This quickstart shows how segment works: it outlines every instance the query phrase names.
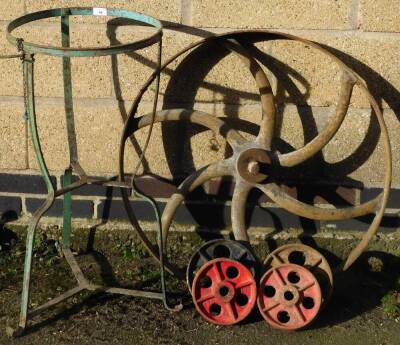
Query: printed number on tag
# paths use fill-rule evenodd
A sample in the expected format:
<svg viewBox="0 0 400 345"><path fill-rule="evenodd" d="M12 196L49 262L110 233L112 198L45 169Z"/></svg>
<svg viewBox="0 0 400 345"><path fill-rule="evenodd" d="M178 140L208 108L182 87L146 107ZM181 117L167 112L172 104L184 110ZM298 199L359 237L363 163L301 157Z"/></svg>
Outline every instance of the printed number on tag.
<svg viewBox="0 0 400 345"><path fill-rule="evenodd" d="M98 16L107 16L107 9L105 8L93 8L93 15Z"/></svg>

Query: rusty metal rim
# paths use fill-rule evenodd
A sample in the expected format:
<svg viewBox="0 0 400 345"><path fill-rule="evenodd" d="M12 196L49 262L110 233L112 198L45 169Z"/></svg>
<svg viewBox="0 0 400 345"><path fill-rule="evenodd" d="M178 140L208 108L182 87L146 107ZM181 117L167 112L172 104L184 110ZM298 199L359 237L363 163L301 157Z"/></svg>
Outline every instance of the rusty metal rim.
<svg viewBox="0 0 400 345"><path fill-rule="evenodd" d="M162 26L161 22L154 18L140 13L121 9L106 8L107 15L127 19L154 27L158 30L147 38L128 43L108 46L109 47L87 47L79 48L48 46L27 42L20 38L13 36L12 33L15 29L25 24L46 18L67 16L74 15L81 15L85 16L92 15L95 8L91 7L71 7L67 8L59 8L35 12L20 17L10 22L7 27L6 34L8 41L19 49L23 49L26 52L33 54L39 53L40 54L63 57L80 57L101 56L117 54L130 52L144 48L154 44L160 41L162 34Z"/></svg>
<svg viewBox="0 0 400 345"><path fill-rule="evenodd" d="M364 84L363 80L352 70L334 55L316 43L311 41L288 34L265 30L243 30L217 35L205 38L188 46L167 60L161 67L161 71L183 54L198 46L208 42L222 40L233 39L237 41L246 40L253 42L280 39L284 39L298 41L310 46L320 51L331 58L345 73L343 82L345 86L348 84L357 85L367 96L374 112L378 120L384 142L385 154L385 175L383 192L376 198L365 206L363 210L355 211L357 214L361 212L375 212L374 220L358 245L353 250L348 257L343 269L347 270L361 254L368 244L371 238L376 234L388 200L390 188L392 171L391 152L390 143L387 128L384 121L383 115L376 101ZM126 141L139 127L139 120L147 121L143 117L139 118L135 117L137 109L143 95L154 80L156 76L156 71L143 86L137 95L124 126L121 138L119 162L119 176L122 181L125 175L123 161ZM286 205L292 212L296 213L297 209L312 206L285 198ZM343 219L340 212L344 212L343 216L348 214L344 209L340 209L337 216L334 210L327 210L322 212L324 219ZM267 193L274 200L282 205L282 200L273 188L278 187L272 184L272 189L263 189L261 185L255 186ZM340 124L335 125L335 131L329 130L325 135L325 144L334 136L342 121L336 121ZM315 148L315 142L310 142L309 144L313 143L308 151L309 157L316 153ZM350 99L351 93L351 89L350 93L344 92L344 97ZM311 212L303 212L302 215L310 218ZM245 199L247 192L243 191L241 195L241 199ZM336 117L344 116L339 111ZM152 254L157 258L156 254L153 249ZM347 109L348 103L343 105ZM318 214L315 219L320 219ZM314 153L309 154L310 150Z"/></svg>

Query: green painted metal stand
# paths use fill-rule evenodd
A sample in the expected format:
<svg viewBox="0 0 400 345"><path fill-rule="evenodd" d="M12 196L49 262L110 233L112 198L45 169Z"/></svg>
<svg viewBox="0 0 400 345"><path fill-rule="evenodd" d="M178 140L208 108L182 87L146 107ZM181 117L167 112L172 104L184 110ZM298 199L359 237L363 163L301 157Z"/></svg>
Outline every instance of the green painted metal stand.
<svg viewBox="0 0 400 345"><path fill-rule="evenodd" d="M71 57L81 57L100 56L131 52L158 43L159 51L158 64L155 73L157 73L157 87L153 110L154 115L156 110L160 75L162 35L162 25L158 20L140 13L117 9L97 8L66 8L48 10L29 14L16 19L9 24L7 30L7 39L18 48L21 54L23 65L24 89L26 113L36 158L47 187L47 199L34 214L27 230L26 248L20 318L18 329L8 329L9 334L15 336L22 335L27 326L28 320L47 309L84 290L97 291L157 299L162 300L165 307L171 310L180 310L183 305L179 304L172 308L168 304L165 285L164 255L161 232L160 213L155 202L141 193L136 193L150 203L154 209L158 223L158 240L157 248L160 261L161 285L161 292L153 292L112 287L105 287L92 284L86 279L77 262L71 250L71 232L72 204L71 191L88 184L99 184L105 186L120 187L124 195L128 196L128 191L135 190L133 177L131 183L126 182L123 177L118 180L93 178L87 175L79 162L75 130L72 93ZM65 171L62 188L57 190L52 184L50 176L41 148L36 119L34 92L34 54L43 54L62 57L63 63L64 96L70 163ZM57 297L30 311L29 301L31 273L35 232L40 219L52 205L55 199L63 195L63 235L62 250L65 258L71 268L78 285ZM154 27L156 31L150 37L131 43L95 48L90 47L77 49L70 47L70 27L69 18L74 15L105 15L123 18ZM25 41L12 35L12 31L20 26L33 21L52 17L61 17L62 47L43 46ZM127 209L129 218L136 230L141 231L134 214ZM78 175L78 181L72 182L72 173Z"/></svg>

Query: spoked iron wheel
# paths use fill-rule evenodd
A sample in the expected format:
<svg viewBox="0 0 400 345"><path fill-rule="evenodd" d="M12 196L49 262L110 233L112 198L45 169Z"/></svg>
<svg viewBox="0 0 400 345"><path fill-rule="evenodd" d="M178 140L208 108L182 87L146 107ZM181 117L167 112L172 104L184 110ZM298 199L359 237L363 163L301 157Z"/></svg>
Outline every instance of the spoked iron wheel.
<svg viewBox="0 0 400 345"><path fill-rule="evenodd" d="M256 279L257 272L259 267L258 261L249 248L248 248L243 244L237 241L221 239L216 239L205 243L197 250L195 252L191 258L187 267L186 276L189 291L191 291L194 277L200 268L209 261L218 258L227 258L242 263L247 268Z"/></svg>
<svg viewBox="0 0 400 345"><path fill-rule="evenodd" d="M162 70L184 53L208 41L218 42L237 54L249 69L254 78L260 93L262 112L259 133L254 141L249 141L222 120L204 112L187 109L173 109L156 112L154 120L150 114L138 118L134 117L142 95L156 77L150 78L136 100L125 126L121 142L120 161L120 179L125 176L123 164L125 142L137 130L157 122L176 121L185 121L205 127L224 137L232 149L233 156L203 167L186 178L169 200L162 215L163 243L166 245L170 225L177 210L187 194L211 179L226 176L234 177L235 183L231 206L231 217L234 239L241 241L249 241L245 223L245 206L250 190L254 188L264 193L280 207L299 216L315 220L339 220L359 217L368 214L375 214L373 221L359 244L350 254L344 266L346 270L360 255L370 240L377 231L385 209L389 193L391 177L391 154L389 138L382 114L377 103L357 74L331 53L315 43L287 34L265 31L239 31L206 38L184 49L165 63ZM311 158L328 144L340 127L347 112L352 92L355 85L365 94L369 101L379 124L385 152L385 176L383 192L374 199L356 206L336 209L318 207L304 203L292 197L276 182L284 169L294 167ZM297 41L321 52L342 70L341 85L336 107L326 126L316 137L301 148L291 152L282 154L274 149L271 144L274 137L275 115L275 104L269 80L259 64L244 47L249 43L279 39ZM157 253L146 238L145 243L157 258ZM124 204L129 208L128 202Z"/></svg>
<svg viewBox="0 0 400 345"><path fill-rule="evenodd" d="M274 328L285 330L295 330L303 328L310 324L317 316L321 307L322 299L321 291L317 279L306 269L298 265L290 264L284 264L279 266L271 268L262 278L259 286L258 299L258 304L259 310L264 319Z"/></svg>
<svg viewBox="0 0 400 345"><path fill-rule="evenodd" d="M238 323L246 318L251 312L257 300L257 286L252 274L245 266L236 261L228 259L214 259L202 266L195 276L192 287L192 296L194 304L197 310L204 319L212 323L219 325L232 325Z"/></svg>
<svg viewBox="0 0 400 345"><path fill-rule="evenodd" d="M272 267L276 267L281 265L290 263L305 267L316 277L320 286L322 294L323 305L324 307L329 300L333 290L333 275L329 264L323 255L315 249L303 244L295 243L297 244L288 244L277 248L272 253L268 255L264 262L264 266L267 270Z"/></svg>

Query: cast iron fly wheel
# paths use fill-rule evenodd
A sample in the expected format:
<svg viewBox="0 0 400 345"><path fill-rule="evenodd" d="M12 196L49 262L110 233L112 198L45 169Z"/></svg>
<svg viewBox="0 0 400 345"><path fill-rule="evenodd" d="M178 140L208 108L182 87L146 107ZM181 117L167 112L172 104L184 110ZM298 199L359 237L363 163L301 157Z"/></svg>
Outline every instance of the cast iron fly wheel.
<svg viewBox="0 0 400 345"><path fill-rule="evenodd" d="M248 269L255 278L259 267L259 264L255 256L247 246L237 241L222 239L218 239L214 240L208 241L200 246L194 253L189 261L186 272L186 279L188 286L190 292L191 290L194 278L199 269L209 261L219 258L227 258L241 263Z"/></svg>
<svg viewBox="0 0 400 345"><path fill-rule="evenodd" d="M245 224L245 207L249 191L254 188L264 193L279 206L299 216L316 220L342 220L375 213L373 221L360 242L352 251L346 261L343 269L347 269L360 255L377 231L387 203L391 179L391 152L388 132L379 106L359 76L336 57L316 43L287 34L267 31L237 31L206 38L189 46L171 58L163 65L162 70L181 55L197 46L209 41L219 42L239 55L254 77L260 93L262 112L259 133L254 141L247 140L235 130L231 128L221 119L200 111L189 109L171 109L157 112L154 117L150 115L135 117L141 97L155 78L156 72L143 87L134 104L125 125L121 139L120 158L120 179L124 178L124 152L126 140L138 130L156 122L175 121L186 121L203 126L223 136L234 152L231 157L208 165L193 173L182 182L176 193L171 196L162 215L163 242L166 247L169 228L177 209L187 194L211 179L224 176L234 176L235 186L232 199L231 214L233 233L236 240L243 241L249 240ZM341 126L347 112L353 89L355 85L365 94L368 99L379 124L384 147L384 163L385 175L383 191L375 198L358 206L334 209L317 207L301 202L287 194L279 185L271 181L273 177L280 174L280 168L294 167L312 157L326 146ZM248 43L278 39L291 40L301 42L321 52L341 69L341 85L336 107L326 126L316 137L301 148L291 152L282 154L272 150L271 143L274 135L275 109L274 97L267 77L258 63L244 47ZM131 221L153 254L157 258L157 251L138 226L127 198L123 198ZM174 269L169 264L168 269Z"/></svg>

